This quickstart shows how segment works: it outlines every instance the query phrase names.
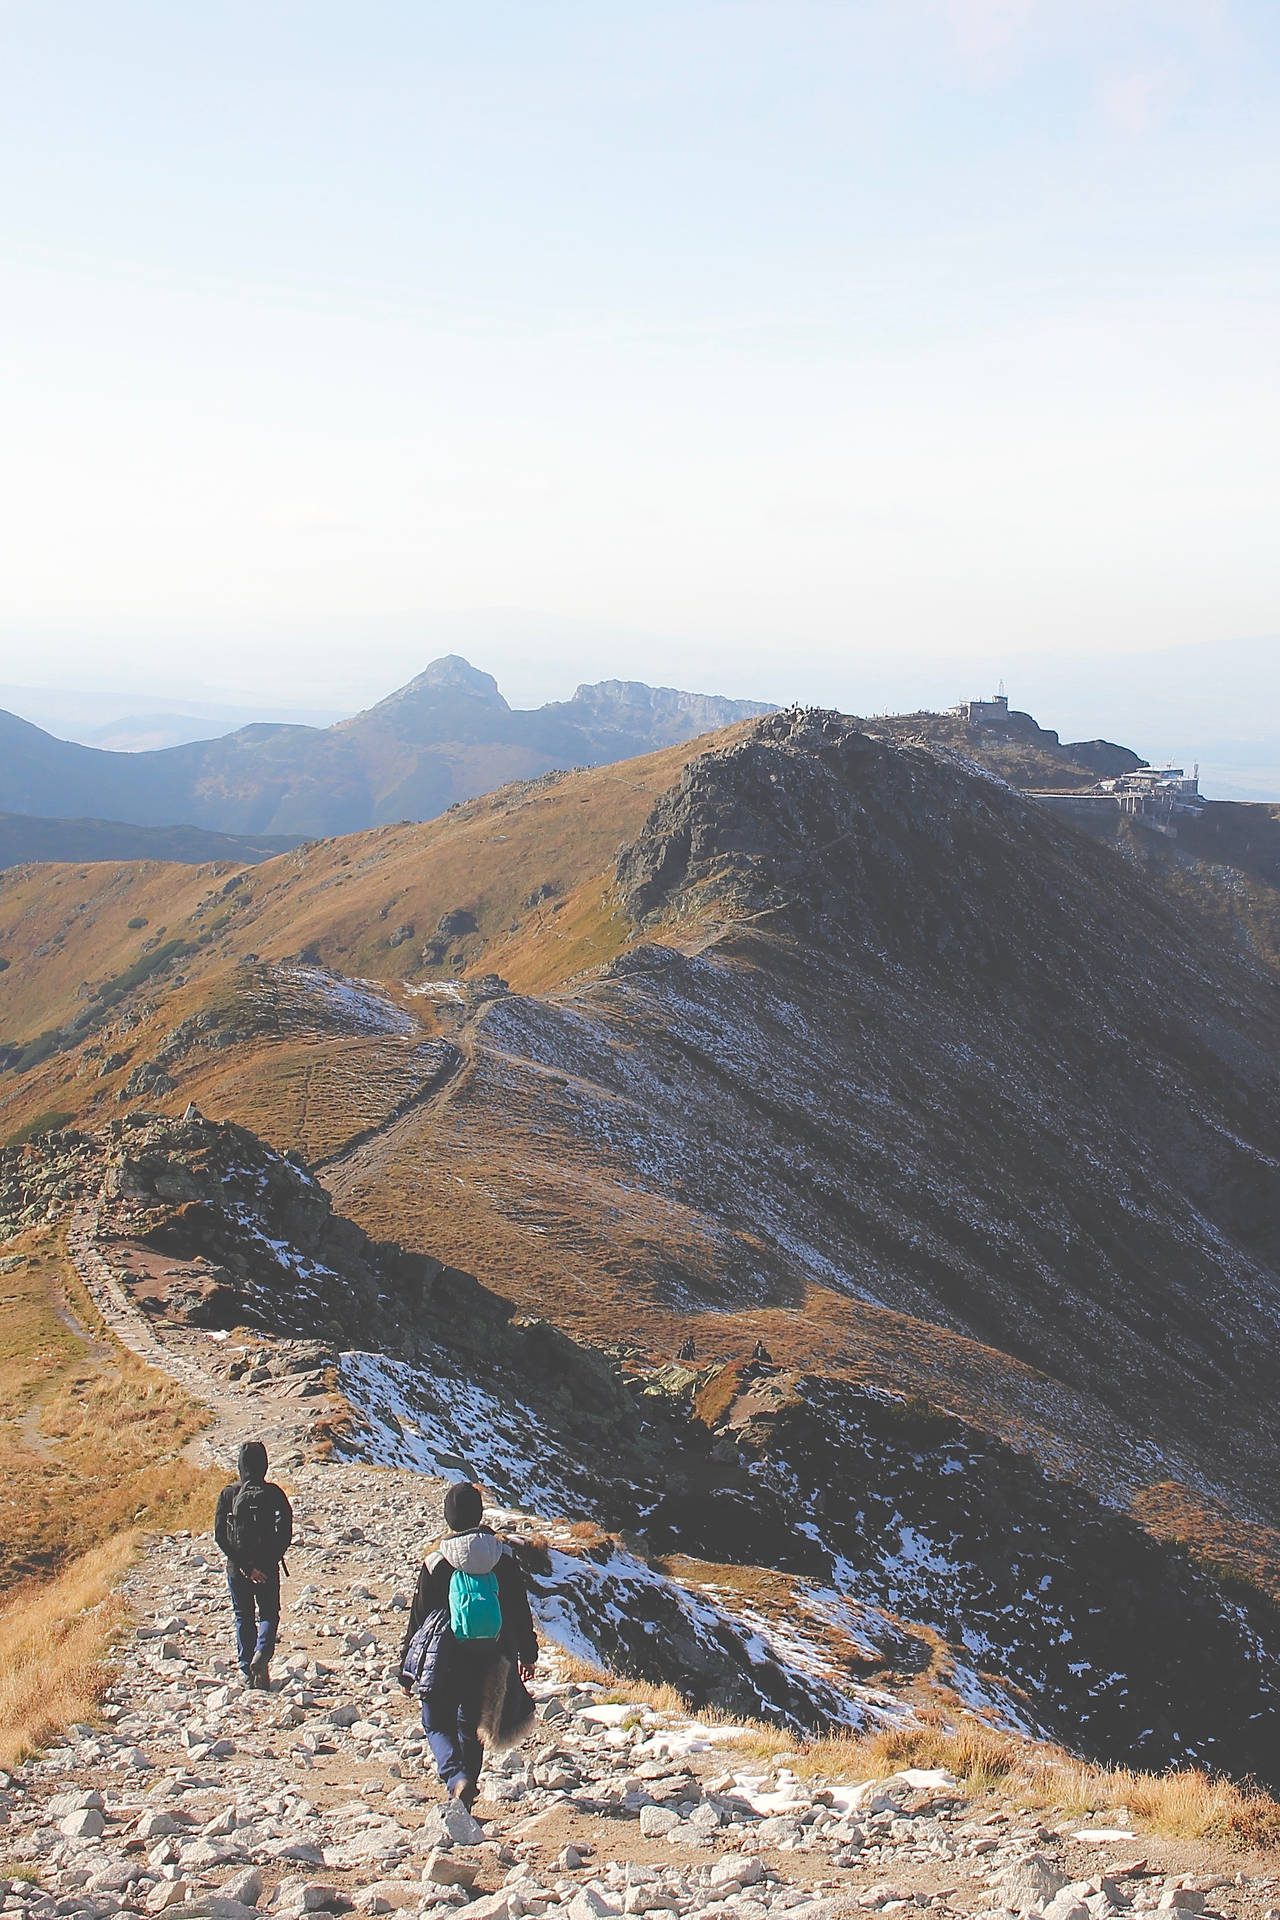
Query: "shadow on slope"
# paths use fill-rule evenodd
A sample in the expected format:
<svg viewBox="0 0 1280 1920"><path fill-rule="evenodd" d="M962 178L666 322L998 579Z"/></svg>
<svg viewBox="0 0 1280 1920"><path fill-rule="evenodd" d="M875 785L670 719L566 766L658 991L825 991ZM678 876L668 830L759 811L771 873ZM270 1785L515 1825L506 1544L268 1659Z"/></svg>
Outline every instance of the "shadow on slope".
<svg viewBox="0 0 1280 1920"><path fill-rule="evenodd" d="M1258 1705L1276 1696L1280 1619L1260 1594L1223 1586L1179 1549L1152 1541L1131 1518L1060 1482L968 1425L891 1396L766 1365L710 1371L693 1400L669 1397L651 1375L581 1347L452 1268L365 1237L306 1172L237 1127L136 1117L99 1135L66 1133L0 1156L0 1218L8 1231L73 1212L125 1289L160 1330L249 1326L288 1371L304 1342L307 1371L335 1370L351 1410L327 1435L337 1449L391 1464L477 1473L507 1499L542 1508L560 1526L538 1573L545 1607L567 1636L642 1678L672 1682L694 1699L810 1726L902 1718L931 1693L1010 1725L1045 1730L1091 1756L1154 1765L1192 1758L1267 1774L1276 1729ZM233 1344L213 1342L206 1363L244 1374ZM623 1538L576 1525L586 1516Z"/></svg>

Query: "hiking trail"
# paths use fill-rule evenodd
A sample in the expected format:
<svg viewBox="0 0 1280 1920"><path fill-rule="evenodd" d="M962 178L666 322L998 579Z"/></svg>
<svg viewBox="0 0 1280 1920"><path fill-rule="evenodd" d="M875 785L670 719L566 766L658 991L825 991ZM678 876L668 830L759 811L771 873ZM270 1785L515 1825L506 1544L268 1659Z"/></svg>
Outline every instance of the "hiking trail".
<svg viewBox="0 0 1280 1920"><path fill-rule="evenodd" d="M701 1721L590 1680L547 1639L534 1686L542 1718L534 1736L484 1774L477 1822L441 1798L412 1701L393 1677L417 1565L442 1528L443 1481L410 1472L307 1456L311 1425L333 1400L250 1364L234 1383L199 1365L199 1345L217 1336L186 1331L160 1339L94 1246L94 1219L86 1212L71 1224L72 1259L116 1337L209 1406L212 1421L193 1447L229 1467L243 1438L262 1437L297 1516L271 1692L240 1688L222 1560L209 1534L156 1537L125 1581L136 1624L118 1659L99 1728L77 1725L45 1755L0 1781L0 1816L7 1828L3 1910L27 1920L99 1920L164 1913L204 1920L347 1913L433 1915L464 1907L469 1920L517 1920L562 1911L572 1920L628 1915L820 1920L844 1911L1091 1920L1162 1910L1275 1920L1277 1885L1265 1862L1228 1860L1207 1845L1136 1836L1123 1809L1089 1824L977 1803L942 1771L910 1771L877 1780L801 1778L786 1754L753 1759L751 1729ZM537 1518L505 1510L491 1516L501 1531L534 1534Z"/></svg>

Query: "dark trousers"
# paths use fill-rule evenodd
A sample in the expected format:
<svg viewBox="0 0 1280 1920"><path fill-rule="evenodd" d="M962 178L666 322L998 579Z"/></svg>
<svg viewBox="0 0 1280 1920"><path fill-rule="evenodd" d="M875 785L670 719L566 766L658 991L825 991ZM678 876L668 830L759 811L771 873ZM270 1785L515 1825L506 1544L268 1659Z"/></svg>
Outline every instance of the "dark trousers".
<svg viewBox="0 0 1280 1920"><path fill-rule="evenodd" d="M270 1570L262 1583L256 1584L234 1567L229 1566L227 1578L235 1619L238 1660L241 1671L247 1674L254 1658L270 1659L275 1650L281 1608L279 1567Z"/></svg>
<svg viewBox="0 0 1280 1920"><path fill-rule="evenodd" d="M473 1788L479 1780L484 1752L477 1729L483 1709L487 1681L501 1655L495 1642L454 1641L441 1654L430 1689L422 1698L422 1723L442 1782L448 1790L461 1777Z"/></svg>

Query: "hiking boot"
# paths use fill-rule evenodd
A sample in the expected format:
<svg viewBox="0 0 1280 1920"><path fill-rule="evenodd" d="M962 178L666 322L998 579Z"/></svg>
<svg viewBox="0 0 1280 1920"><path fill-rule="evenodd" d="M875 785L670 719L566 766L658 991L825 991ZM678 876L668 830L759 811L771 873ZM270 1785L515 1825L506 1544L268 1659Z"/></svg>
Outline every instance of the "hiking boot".
<svg viewBox="0 0 1280 1920"><path fill-rule="evenodd" d="M454 1780L449 1789L450 1797L460 1802L468 1813L472 1813L478 1794L478 1784L462 1776Z"/></svg>
<svg viewBox="0 0 1280 1920"><path fill-rule="evenodd" d="M242 1685L247 1690L254 1690L256 1683L251 1669L242 1669Z"/></svg>
<svg viewBox="0 0 1280 1920"><path fill-rule="evenodd" d="M270 1691L270 1675L268 1659L262 1655L256 1655L249 1668L249 1684L259 1690Z"/></svg>

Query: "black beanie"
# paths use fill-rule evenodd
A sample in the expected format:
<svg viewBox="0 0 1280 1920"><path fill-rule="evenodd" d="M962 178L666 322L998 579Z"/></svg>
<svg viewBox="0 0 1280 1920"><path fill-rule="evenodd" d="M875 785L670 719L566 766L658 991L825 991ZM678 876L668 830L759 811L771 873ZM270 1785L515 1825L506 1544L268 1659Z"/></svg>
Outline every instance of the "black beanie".
<svg viewBox="0 0 1280 1920"><path fill-rule="evenodd" d="M468 1482L453 1483L447 1490L444 1501L444 1516L447 1526L455 1532L468 1531L478 1527L483 1517L483 1497L479 1488Z"/></svg>
<svg viewBox="0 0 1280 1920"><path fill-rule="evenodd" d="M243 1443L239 1449L238 1462L239 1479L243 1482L259 1482L265 1479L268 1461L265 1447L261 1441L251 1440Z"/></svg>

